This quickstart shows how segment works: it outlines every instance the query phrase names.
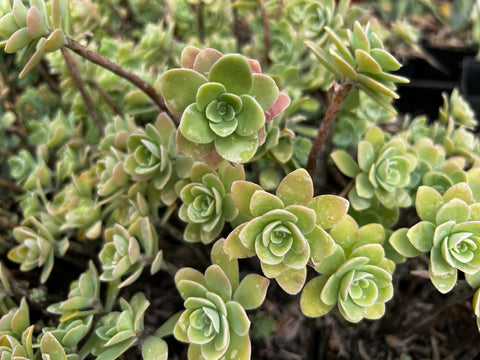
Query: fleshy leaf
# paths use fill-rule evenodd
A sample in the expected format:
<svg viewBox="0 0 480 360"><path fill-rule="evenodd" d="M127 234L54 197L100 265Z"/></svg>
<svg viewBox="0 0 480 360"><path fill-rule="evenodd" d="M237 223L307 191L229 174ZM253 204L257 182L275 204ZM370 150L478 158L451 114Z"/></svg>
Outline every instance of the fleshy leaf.
<svg viewBox="0 0 480 360"><path fill-rule="evenodd" d="M240 283L238 287L233 296L234 300L239 302L245 310L249 310L254 309L260 306L263 302L265 298L269 283L269 280L257 274L248 274Z"/></svg>
<svg viewBox="0 0 480 360"><path fill-rule="evenodd" d="M280 183L277 190L276 194L280 200L281 199L285 206L294 205L298 205L307 206L312 199L313 193L313 184L309 173L304 169L297 169L286 176Z"/></svg>
<svg viewBox="0 0 480 360"><path fill-rule="evenodd" d="M250 66L247 60L244 56L237 54L228 54L220 58L212 67L209 76L209 81L221 83L226 87L227 91L239 95L248 94L252 86L253 82L252 74Z"/></svg>
<svg viewBox="0 0 480 360"><path fill-rule="evenodd" d="M195 103L197 91L200 86L207 82L206 78L193 70L185 69L172 69L163 74L160 80L160 91L167 105L174 110L178 112L182 112L191 104Z"/></svg>
<svg viewBox="0 0 480 360"><path fill-rule="evenodd" d="M314 198L308 205L308 207L314 210L317 215L317 219L316 221L318 225L325 229L330 228L343 219L347 212L348 211L349 203L347 200L341 197L333 195L322 195Z"/></svg>
<svg viewBox="0 0 480 360"><path fill-rule="evenodd" d="M258 147L258 138L256 133L246 136L241 136L235 133L234 133L226 137L215 137L215 147L220 156L221 156L225 159L234 163L245 163L252 159Z"/></svg>

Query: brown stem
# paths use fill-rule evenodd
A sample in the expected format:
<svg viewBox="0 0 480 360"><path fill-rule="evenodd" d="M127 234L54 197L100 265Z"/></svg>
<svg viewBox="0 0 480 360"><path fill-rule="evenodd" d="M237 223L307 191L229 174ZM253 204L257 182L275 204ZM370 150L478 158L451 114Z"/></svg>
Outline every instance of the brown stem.
<svg viewBox="0 0 480 360"><path fill-rule="evenodd" d="M103 127L104 122L100 115L97 111L94 104L93 100L90 95L87 91L81 78L79 74L73 59L67 50L62 46L61 50L67 66L72 78L80 92L81 95L85 103L87 110L89 114L92 118L97 129L103 134Z"/></svg>
<svg viewBox="0 0 480 360"><path fill-rule="evenodd" d="M264 34L265 56L265 60L267 65L270 66L271 64L271 60L269 56L269 55L271 48L271 34L269 21L265 6L262 2L260 8L261 14Z"/></svg>
<svg viewBox="0 0 480 360"><path fill-rule="evenodd" d="M123 116L122 112L109 93L95 81L91 80L87 83L98 91L105 101L113 110L117 115Z"/></svg>
<svg viewBox="0 0 480 360"><path fill-rule="evenodd" d="M314 177L316 168L318 155L322 149L324 142L331 130L335 119L339 111L344 100L352 88L354 82L348 81L344 81L339 87L334 96L320 125L316 138L314 139L312 148L309 154L307 165L307 169L311 176Z"/></svg>
<svg viewBox="0 0 480 360"><path fill-rule="evenodd" d="M39 62L36 67L38 72L40 75L45 81L48 84L52 91L58 95L61 93L60 88L57 82L48 72L42 62Z"/></svg>
<svg viewBox="0 0 480 360"><path fill-rule="evenodd" d="M150 97L160 110L167 111L163 98L158 94L154 87L138 76L122 67L114 62L93 51L82 45L70 37L66 37L67 45L65 46L82 57L108 70L125 79L144 92Z"/></svg>
<svg viewBox="0 0 480 360"><path fill-rule="evenodd" d="M16 194L21 194L25 191L22 188L11 182L7 180L3 179L0 178L0 187L8 190L11 191Z"/></svg>

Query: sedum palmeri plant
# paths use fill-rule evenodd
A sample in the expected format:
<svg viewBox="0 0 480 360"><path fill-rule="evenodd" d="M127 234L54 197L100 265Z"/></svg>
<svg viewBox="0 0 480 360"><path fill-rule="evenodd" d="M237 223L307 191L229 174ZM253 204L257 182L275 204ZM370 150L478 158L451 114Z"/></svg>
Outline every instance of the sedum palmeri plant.
<svg viewBox="0 0 480 360"><path fill-rule="evenodd" d="M403 114L396 102L408 80L397 72L410 55L430 59L422 51L425 18L450 27L446 34L467 30L462 36L478 38L478 3L458 1L450 8L445 3L380 0L366 12L365 5L347 0L170 0L164 1L0 0L0 87L0 360L168 359L210 360L321 357L316 346L303 346L318 333L329 335L324 344L336 344L335 333L347 334L360 328L346 324L385 318L374 331L358 331L353 338L363 358L383 356L368 354L359 333L377 334L388 327L391 336L375 336L391 357L404 357L403 345L390 349L419 312L433 311L407 331L430 327L436 331L407 342L421 342L411 349L436 348L444 317L435 315L464 300L473 295L470 318L480 329L480 142L476 133L477 115L458 89L443 94L443 104L432 118ZM326 317L325 321L305 321L302 317ZM399 289L401 301L388 303ZM359 358L358 352L338 356Z"/></svg>

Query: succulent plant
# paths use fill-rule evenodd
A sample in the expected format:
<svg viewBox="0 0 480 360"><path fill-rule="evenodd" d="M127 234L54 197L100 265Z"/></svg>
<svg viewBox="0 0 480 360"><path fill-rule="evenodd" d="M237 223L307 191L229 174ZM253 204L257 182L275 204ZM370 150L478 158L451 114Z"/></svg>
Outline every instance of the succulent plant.
<svg viewBox="0 0 480 360"><path fill-rule="evenodd" d="M54 337L58 342L66 353L72 354L76 352L78 344L87 334L91 329L93 322L93 315L90 315L84 318L79 318L61 322L57 327L46 327L42 329L42 333L37 340L42 344L41 340L48 334Z"/></svg>
<svg viewBox="0 0 480 360"><path fill-rule="evenodd" d="M31 217L25 220L22 225L14 229L13 234L19 244L8 252L8 258L12 261L21 264L19 268L23 271L29 271L37 267L42 267L42 270L40 279L42 283L46 282L52 270L54 263L54 259L56 252L59 256L63 256L68 248L69 244L68 238L60 239L60 224L55 218L45 213L41 213L39 219L35 217Z"/></svg>
<svg viewBox="0 0 480 360"><path fill-rule="evenodd" d="M102 317L99 321L94 334L98 340L96 341L92 352L98 360L106 360L115 359L128 349L139 341L139 336L144 329L144 314L149 305L143 293L139 292L134 295L129 302L122 298L120 300L121 311L110 312Z"/></svg>
<svg viewBox="0 0 480 360"><path fill-rule="evenodd" d="M47 309L49 312L60 315L60 322L67 322L73 319L81 318L85 318L100 311L102 304L100 298L100 282L98 272L93 263L94 262L90 262L88 270L81 274L78 280L74 280L70 285L70 290L67 299L64 301L50 305Z"/></svg>
<svg viewBox="0 0 480 360"><path fill-rule="evenodd" d="M306 169L299 169L287 175L280 184L276 192L276 196L266 192L259 186L251 182L241 181L235 182L232 187L232 198L238 209L252 219L236 227L227 238L225 244L225 251L231 256L237 258L251 257L255 255L259 258L263 272L268 278L275 278L279 285L287 292L291 294L298 293L304 285L306 278L306 266L308 262L319 263L322 259L335 251L335 244L325 231L343 218L348 210L348 203L345 199L331 195L318 196L313 198L313 183Z"/></svg>
<svg viewBox="0 0 480 360"><path fill-rule="evenodd" d="M334 253L324 259L315 269L320 275L308 282L302 292L300 303L302 312L306 315L312 317L318 317L327 313L337 304L340 312L345 319L351 322L358 322L364 318L371 319L377 319L384 315L385 309L385 304L393 295L392 275L395 267L393 261L385 257L385 252L382 245L385 239L385 231L381 225L373 223L360 228L352 218L347 215L330 230L330 235L339 245Z"/></svg>
<svg viewBox="0 0 480 360"><path fill-rule="evenodd" d="M263 303L269 283L267 279L255 274L249 274L239 283L238 263L236 259L232 259L223 251L224 239L219 239L212 248L211 256L213 265L208 267L204 275L195 269L189 268L183 268L178 271L175 277L175 282L184 302L185 309L175 316L161 327L157 332L167 336L172 331L176 339L190 344L188 352L189 359L199 359L212 360L234 358L239 360L250 359L250 342L249 335L250 321L245 310L255 309Z"/></svg>
<svg viewBox="0 0 480 360"><path fill-rule="evenodd" d="M30 326L30 310L25 298L22 298L20 305L12 308L4 315L0 319L0 336L8 335L16 339L21 339L22 335Z"/></svg>
<svg viewBox="0 0 480 360"><path fill-rule="evenodd" d="M53 5L47 7L44 0L35 0L29 3L31 5L28 9L21 0L14 0L12 12L6 14L0 20L0 36L4 39L3 43L6 53L15 53L26 47L31 56L20 75L22 77L41 61L45 54L59 49L66 44L66 40L64 30L68 28L68 6L62 1L53 1Z"/></svg>
<svg viewBox="0 0 480 360"><path fill-rule="evenodd" d="M407 257L416 256L423 253L430 252L429 272L432 283L441 293L448 293L456 284L458 270L464 272L467 282L473 282L476 275L480 270L480 216L478 212L478 205L473 197L473 193L467 183L457 183L441 195L432 187L422 186L418 189L415 206L421 221L409 229L403 228L396 230L391 236L389 240L392 246L401 254Z"/></svg>
<svg viewBox="0 0 480 360"><path fill-rule="evenodd" d="M35 359L35 355L32 342L33 335L34 325L30 325L21 335L21 339L13 336L4 334L0 336L0 352L2 360L9 360L22 359L33 360Z"/></svg>
<svg viewBox="0 0 480 360"><path fill-rule="evenodd" d="M342 150L334 151L331 155L335 163L342 173L355 179L355 187L350 190L349 199L354 210L362 210L370 207L373 197L377 199L386 207L390 209L397 207L408 207L411 203L411 199L405 188L410 184L410 175L417 165L417 157L409 148L409 144L401 138L394 138L385 143L385 134L377 127L373 127L366 134L364 140L358 144L358 165L348 153Z"/></svg>
<svg viewBox="0 0 480 360"><path fill-rule="evenodd" d="M337 50L332 49L328 52L322 49L318 49L314 42L307 41L306 44L314 53L318 59L330 72L340 79L354 82L357 87L380 105L384 107L391 112L396 113L395 109L390 105L390 100L398 98L398 94L394 91L396 88L394 83L406 83L409 79L396 75L391 74L388 72L397 70L402 66L385 48L379 37L372 31L369 22L364 29L357 20L354 24L353 31L348 30L348 45L344 43L343 39L333 30L325 26L325 30Z"/></svg>
<svg viewBox="0 0 480 360"><path fill-rule="evenodd" d="M25 190L31 190L36 189L40 186L45 187L51 186L52 172L46 164L48 160L48 151L45 145L37 147L37 160L34 159L30 152L23 149L17 155L10 157L8 161L10 169L10 173L12 177L20 182Z"/></svg>
<svg viewBox="0 0 480 360"><path fill-rule="evenodd" d="M121 288L134 282L141 274L144 268L147 264L151 264L151 274L155 273L160 269L163 259L163 252L158 250L158 241L155 229L147 217L143 217L138 219L126 229L126 228L119 224L105 230L105 244L99 255L103 268L103 272L99 279L103 281L110 281L122 278L127 275L129 276L117 286Z"/></svg>
<svg viewBox="0 0 480 360"><path fill-rule="evenodd" d="M132 176L132 180L141 182L146 181L151 181L156 189L161 190L161 197L165 204L169 205L173 203L177 197L175 186L176 182L183 178L189 177L191 167L194 161L183 156L177 156L175 145L175 126L173 122L166 113L161 113L158 117L154 125L148 123L144 130L131 134L128 140L128 147L129 153L124 162L124 170Z"/></svg>
<svg viewBox="0 0 480 360"><path fill-rule="evenodd" d="M334 0L301 0L299 1L287 1L284 12L286 18L300 33L304 39L308 39L315 38L315 42L319 45L323 44L327 40L327 35L325 31L325 27L336 30L343 24L343 19L342 14L348 6L349 1L344 1L336 8Z"/></svg>
<svg viewBox="0 0 480 360"><path fill-rule="evenodd" d="M210 169L206 164L196 162L192 169L191 182L184 186L180 193L180 196L183 202L179 210L179 217L188 224L184 232L185 241L209 243L216 239L223 229L225 221L231 221L237 216L238 212L231 199L230 191L232 183L237 180L244 180L245 176L243 168L240 164L236 168L226 162L222 162L217 172Z"/></svg>
<svg viewBox="0 0 480 360"><path fill-rule="evenodd" d="M456 87L448 97L446 92L442 93L443 102L443 106L439 110L439 118L442 123L446 124L452 120L455 125L467 128L472 130L476 127L477 123L474 112L468 103L460 94L459 90Z"/></svg>
<svg viewBox="0 0 480 360"><path fill-rule="evenodd" d="M160 90L170 110L181 118L177 138L178 150L188 156L199 157L211 154L215 149L222 158L235 163L245 163L253 157L259 145L259 132L268 121L279 115L289 105L289 98L284 94L280 93L276 84L269 76L261 74L258 62L250 60L239 54L230 54L224 55L213 49L202 50L189 46L182 53L182 68L169 70L163 74L160 80Z"/></svg>

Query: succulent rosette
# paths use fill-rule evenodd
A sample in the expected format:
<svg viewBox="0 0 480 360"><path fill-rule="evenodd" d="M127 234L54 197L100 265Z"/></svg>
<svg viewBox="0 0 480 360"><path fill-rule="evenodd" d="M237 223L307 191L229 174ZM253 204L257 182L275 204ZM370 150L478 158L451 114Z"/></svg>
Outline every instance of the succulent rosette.
<svg viewBox="0 0 480 360"><path fill-rule="evenodd" d="M98 360L106 360L115 359L132 346L138 343L139 339L139 335L144 329L144 318L145 312L149 305L149 301L145 297L143 293L140 292L133 295L129 302L122 298L120 300L121 311L117 311L109 313L100 318L94 334L96 338L92 352Z"/></svg>
<svg viewBox="0 0 480 360"><path fill-rule="evenodd" d="M371 319L377 319L384 315L385 309L385 304L393 295L392 275L395 265L392 260L386 258L383 243L385 239L385 232L383 226L376 224L370 224L360 228L350 216L346 216L330 230L330 234L339 245L335 253L325 258L315 270L321 274L307 283L302 293L300 303L302 312L306 315L312 317L318 317L327 313L337 304L340 312L345 319L351 322L358 322L364 318Z"/></svg>
<svg viewBox="0 0 480 360"><path fill-rule="evenodd" d="M154 124L147 124L144 130L141 129L129 136L127 144L129 154L127 156L124 163L124 170L132 176L132 180L140 182L150 181L156 189L161 190L161 198L164 203L168 205L172 204L177 197L175 189L175 185L180 179L189 177L190 173L190 169L193 163L192 159L182 156L177 156L175 144L175 126L173 122L166 113L161 113Z"/></svg>
<svg viewBox="0 0 480 360"><path fill-rule="evenodd" d="M250 359L251 348L249 336L250 321L245 310L255 309L263 303L269 283L267 279L256 274L249 274L239 283L238 263L236 259L232 259L223 251L224 239L219 239L212 248L211 257L213 265L208 267L204 275L195 269L189 268L183 268L178 271L175 277L177 287L184 301L185 309L165 323L155 334L159 336L164 336L172 333L179 340L190 344L188 352L189 359L203 359L207 360L228 359L246 360Z"/></svg>
<svg viewBox="0 0 480 360"><path fill-rule="evenodd" d="M134 282L141 274L147 263L151 263L151 274L157 273L162 263L163 257L162 251L158 251L158 244L156 231L147 217L138 218L128 229L119 224L105 230L105 236L106 242L99 255L104 271L100 276L100 280L105 281L113 281L127 275L129 276L119 284L119 288L123 287Z"/></svg>
<svg viewBox="0 0 480 360"><path fill-rule="evenodd" d="M255 256L259 258L263 272L268 278L275 278L279 285L287 292L291 294L298 293L304 285L306 278L306 266L308 262L319 263L322 259L335 251L335 243L324 229L332 227L335 223L341 220L348 210L348 201L342 198L331 195L318 196L313 199L313 184L307 170L299 169L286 176L279 185L275 195L266 192L258 185L244 181L238 181L233 184L232 191L232 199L241 212L253 219L240 225L232 231L226 240L225 250L231 257L240 258Z"/></svg>
<svg viewBox="0 0 480 360"><path fill-rule="evenodd" d="M458 270L464 272L467 281L473 286L480 271L480 213L471 189L467 183L458 183L445 192L443 196L431 187L421 186L417 192L416 209L421 221L409 229L403 228L399 229L392 234L389 240L392 246L401 254L407 257L417 256L423 253L430 252L429 270L430 278L433 284L441 293L448 293L456 284Z"/></svg>
<svg viewBox="0 0 480 360"><path fill-rule="evenodd" d="M277 116L288 106L290 101L287 95L280 93L273 79L266 75L260 73L260 66L258 62L249 59L239 54L223 54L213 49L202 50L189 46L182 53L182 68L170 70L164 73L160 80L160 91L172 113L181 117L177 139L179 151L188 156L195 157L207 156L215 150L222 158L235 163L243 163L249 161L254 155L263 138L259 134L266 122Z"/></svg>
<svg viewBox="0 0 480 360"><path fill-rule="evenodd" d="M244 180L245 176L242 165L234 167L224 160L216 172L209 168L206 164L197 162L192 169L191 182L182 188L180 195L183 202L179 210L179 217L188 224L184 232L184 237L186 241L193 242L202 242L206 244L212 242L219 235L223 228L226 221L231 221L237 216L238 212L231 198L230 191L232 183L237 180Z"/></svg>
<svg viewBox="0 0 480 360"><path fill-rule="evenodd" d="M367 209L371 205L374 198L378 199L382 205L390 209L397 207L409 207L412 201L406 189L411 180L410 176L417 164L417 156L404 139L396 138L386 142L383 132L377 127L373 127L367 133L363 141L358 144L358 164L346 151L340 150L334 151L331 155L335 163L342 173L355 179L355 185L349 193L349 199L354 209L359 210Z"/></svg>

